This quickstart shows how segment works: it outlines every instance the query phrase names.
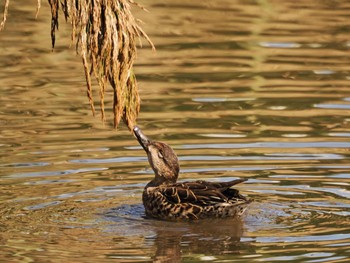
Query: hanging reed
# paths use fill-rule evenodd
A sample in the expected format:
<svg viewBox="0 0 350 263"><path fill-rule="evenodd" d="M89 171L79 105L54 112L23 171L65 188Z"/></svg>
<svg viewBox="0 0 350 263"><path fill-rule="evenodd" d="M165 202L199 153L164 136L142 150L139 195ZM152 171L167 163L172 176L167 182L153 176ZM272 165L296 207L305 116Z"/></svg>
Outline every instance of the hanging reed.
<svg viewBox="0 0 350 263"><path fill-rule="evenodd" d="M116 128L122 118L130 130L131 130L136 123L136 119L140 108L140 100L138 92L136 77L133 71L133 65L136 55L136 41L139 40L141 46L141 38L146 39L154 49L153 44L146 34L138 24L131 12L131 5L138 5L132 0L48 0L51 8L51 34L52 46L54 49L55 43L55 33L59 26L58 21L59 13L62 12L67 22L70 22L72 26L72 42L75 44L77 53L81 55L84 69L87 87L87 94L92 112L95 116L95 105L92 90L92 84L91 77L95 78L99 86L101 116L103 121L105 121L105 89L110 85L113 90L113 101L114 127ZM5 0L3 16L3 19L0 25L0 30L3 29L7 16L9 4L10 0ZM37 0L37 16L41 5L41 0Z"/></svg>

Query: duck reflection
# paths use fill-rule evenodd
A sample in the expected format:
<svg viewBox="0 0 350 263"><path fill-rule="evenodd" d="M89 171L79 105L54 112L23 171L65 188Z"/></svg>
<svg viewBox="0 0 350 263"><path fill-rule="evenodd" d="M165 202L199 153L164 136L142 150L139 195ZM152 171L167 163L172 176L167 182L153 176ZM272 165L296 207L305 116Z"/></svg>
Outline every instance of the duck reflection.
<svg viewBox="0 0 350 263"><path fill-rule="evenodd" d="M254 246L248 242L241 242L241 238L244 233L244 223L248 217L228 218L219 218L185 221L165 221L146 218L142 204L124 205L113 208L103 214L105 219L110 222L114 222L116 224L106 224L103 232L112 234L117 246L124 249L130 245L134 248L143 247L147 247L149 252L144 256L151 258L153 262L181 262L185 258L192 258L197 257L197 260L204 260L223 255L228 255L246 253L247 250L254 250Z"/></svg>
<svg viewBox="0 0 350 263"><path fill-rule="evenodd" d="M204 255L208 256L239 253L241 246L240 239L243 234L243 223L241 219L209 219L207 220L188 222L170 222L156 221L152 220L156 234L156 236L147 239L147 242L152 242L155 247L155 253L152 258L154 262L180 262L182 257L188 255Z"/></svg>

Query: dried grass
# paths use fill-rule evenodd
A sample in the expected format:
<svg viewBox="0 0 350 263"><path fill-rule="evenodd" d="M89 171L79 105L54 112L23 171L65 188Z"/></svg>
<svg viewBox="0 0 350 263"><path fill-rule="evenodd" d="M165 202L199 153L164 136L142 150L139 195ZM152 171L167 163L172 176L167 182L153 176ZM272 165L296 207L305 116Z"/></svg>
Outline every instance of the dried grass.
<svg viewBox="0 0 350 263"><path fill-rule="evenodd" d="M85 72L87 87L87 96L93 113L95 116L95 105L92 93L92 81L91 76L95 77L99 86L100 99L99 97L102 120L105 121L105 90L109 84L113 89L113 101L114 127L117 127L122 118L130 130L131 130L136 123L136 119L140 109L140 100L138 92L136 78L132 68L136 55L136 40L142 38L146 39L154 49L152 42L138 24L131 12L131 5L138 5L132 0L48 0L51 7L51 34L52 46L54 49L55 43L55 33L58 28L58 23L59 11L61 10L66 20L70 22L72 26L72 42L75 43L77 52L81 55ZM5 0L4 16L0 26L0 31L4 26L8 12L9 0ZM41 0L37 0L37 16L41 5Z"/></svg>

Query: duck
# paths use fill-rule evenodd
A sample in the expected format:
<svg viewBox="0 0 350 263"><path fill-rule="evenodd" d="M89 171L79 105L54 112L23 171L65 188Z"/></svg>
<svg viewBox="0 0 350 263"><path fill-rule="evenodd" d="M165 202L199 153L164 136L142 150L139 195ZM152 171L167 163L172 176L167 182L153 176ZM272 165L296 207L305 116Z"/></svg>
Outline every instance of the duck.
<svg viewBox="0 0 350 263"><path fill-rule="evenodd" d="M223 182L211 182L203 180L181 182L177 182L180 169L178 158L173 149L166 143L152 140L147 137L138 126L134 126L133 132L139 143L145 151L147 155L149 163L154 172L154 178L145 186L142 196L142 200L145 210L146 217L164 220L195 220L205 218L220 218L231 217L236 218L242 216L252 200L240 194L238 190L231 187L248 180L244 178Z"/></svg>

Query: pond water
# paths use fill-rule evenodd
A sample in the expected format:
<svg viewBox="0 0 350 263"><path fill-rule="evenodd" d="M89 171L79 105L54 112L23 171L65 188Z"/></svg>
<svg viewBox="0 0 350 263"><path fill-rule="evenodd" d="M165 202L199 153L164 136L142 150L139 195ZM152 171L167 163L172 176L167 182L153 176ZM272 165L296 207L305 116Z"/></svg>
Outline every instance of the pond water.
<svg viewBox="0 0 350 263"><path fill-rule="evenodd" d="M158 49L155 53L146 45L139 50L135 71L137 75L142 103L138 124L149 137L169 143L178 154L181 166L180 180L198 180L226 181L237 178L248 178L247 182L238 187L243 194L254 199L242 220L206 220L198 222L166 222L146 219L141 201L142 188L153 176L144 152L124 125L117 130L112 129L111 98L107 102L109 121L104 125L92 116L85 93L84 75L80 59L69 45L70 31L62 18L55 51L51 53L50 38L50 12L45 0L38 16L35 20L36 1L12 1L5 31L0 33L0 247L0 262L211 262L350 262L350 2L344 0L310 1L278 0L170 1L141 1L150 12L135 10L136 16L145 22L144 27Z"/></svg>

